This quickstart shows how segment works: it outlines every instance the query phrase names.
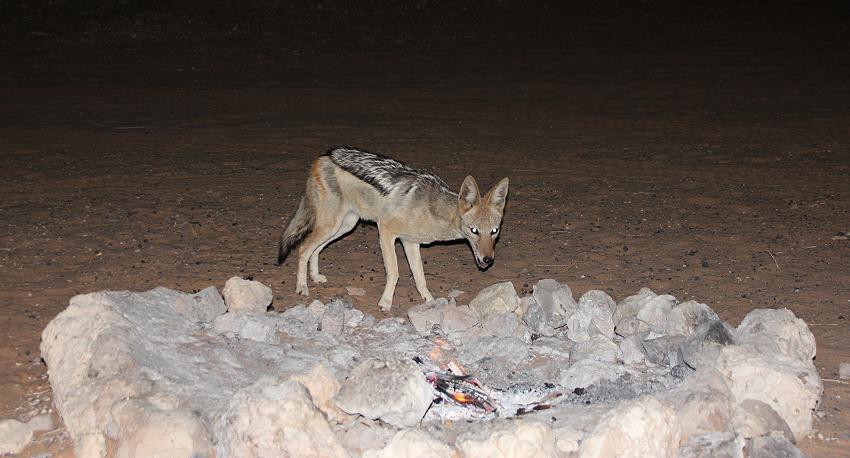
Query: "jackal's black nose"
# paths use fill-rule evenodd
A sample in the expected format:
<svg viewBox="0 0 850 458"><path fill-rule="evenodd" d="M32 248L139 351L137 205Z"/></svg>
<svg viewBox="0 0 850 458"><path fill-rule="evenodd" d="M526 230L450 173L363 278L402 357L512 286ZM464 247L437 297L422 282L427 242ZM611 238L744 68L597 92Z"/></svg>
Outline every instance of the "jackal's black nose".
<svg viewBox="0 0 850 458"><path fill-rule="evenodd" d="M485 256L482 260L487 266L492 265L494 261L494 258L489 256Z"/></svg>

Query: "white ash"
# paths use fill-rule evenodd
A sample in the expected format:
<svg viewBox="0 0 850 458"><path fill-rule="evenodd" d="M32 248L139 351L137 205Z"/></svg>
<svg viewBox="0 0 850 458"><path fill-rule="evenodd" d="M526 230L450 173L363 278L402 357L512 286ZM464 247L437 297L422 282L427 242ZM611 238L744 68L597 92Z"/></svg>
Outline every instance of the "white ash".
<svg viewBox="0 0 850 458"><path fill-rule="evenodd" d="M294 306L282 312L265 312L261 302L222 314L209 288L203 297L160 288L145 293L103 292L79 296L44 329L42 347L56 404L81 456L104 456L109 442L124 454L158 452L151 438L167 434L187 455L248 456L318 452L338 456L488 455L498 446L536 456L604 455L622 450L652 450L656 456L706 456L738 450L744 437L762 450L797 450L787 439L799 438L810 431L812 412L819 404L822 387L813 363L814 340L805 324L789 311L753 311L737 329L719 320L707 305L691 301L680 304L672 297L644 289L618 303L602 291L588 291L576 303L568 287L547 279L535 286L535 295L520 299L510 282L498 283L476 295L471 306L442 298L410 309L409 321L399 318L377 320L340 299ZM436 391L426 380L426 374L469 374L496 406L491 410L464 404ZM630 425L643 417L654 426L642 437L629 436ZM282 446L274 437L299 438ZM185 308L203 301L212 307ZM783 440L760 440L779 435Z"/></svg>

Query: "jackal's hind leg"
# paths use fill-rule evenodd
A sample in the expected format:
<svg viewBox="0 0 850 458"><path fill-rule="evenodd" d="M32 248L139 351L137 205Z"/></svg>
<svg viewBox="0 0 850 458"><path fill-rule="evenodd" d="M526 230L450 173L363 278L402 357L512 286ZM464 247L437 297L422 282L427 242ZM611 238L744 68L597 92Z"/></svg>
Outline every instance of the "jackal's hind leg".
<svg viewBox="0 0 850 458"><path fill-rule="evenodd" d="M424 270L420 250L420 245L417 243L409 242L402 240L402 242L409 265L414 278L416 287L422 298L426 302L432 301L433 297L427 288L424 274Z"/></svg>
<svg viewBox="0 0 850 458"><path fill-rule="evenodd" d="M327 244L332 235L338 230L342 217L335 221L327 221L323 222L317 219L313 232L303 241L299 247L299 260L298 265L296 293L307 296L309 294L309 289L307 283L307 273L308 263L312 264L311 259L314 255L318 257L317 250ZM315 282L317 278L312 275L312 265L311 266L311 276ZM318 269L317 259L316 262L316 269Z"/></svg>
<svg viewBox="0 0 850 458"><path fill-rule="evenodd" d="M378 225L380 244L386 271L386 283L384 291L378 304L383 311L387 311L391 309L394 292L398 279L398 270L397 257L395 251L395 245L396 235L386 227L379 222Z"/></svg>
<svg viewBox="0 0 850 458"><path fill-rule="evenodd" d="M315 249L309 261L310 273L311 279L317 283L323 283L327 281L327 278L323 275L319 273L319 256L322 250L330 243L352 230L356 225L359 220L359 216L353 213L347 213L337 226L337 230L323 243Z"/></svg>

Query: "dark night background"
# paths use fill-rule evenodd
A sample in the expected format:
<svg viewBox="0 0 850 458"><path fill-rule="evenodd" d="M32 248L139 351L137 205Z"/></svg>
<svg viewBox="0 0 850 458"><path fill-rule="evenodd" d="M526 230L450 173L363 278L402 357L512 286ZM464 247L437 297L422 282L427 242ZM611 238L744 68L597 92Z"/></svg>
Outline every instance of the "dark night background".
<svg viewBox="0 0 850 458"><path fill-rule="evenodd" d="M335 145L357 145L436 172L454 187L472 173L486 189L503 176L511 177L510 196L494 267L479 273L465 245L439 245L422 249L428 286L436 297L456 288L468 292L462 301L489 284L510 279L521 294L542 277L568 283L576 296L600 288L619 300L643 287L707 303L732 325L756 307L787 307L811 324L818 342L817 367L823 378L836 379L838 363L849 360L850 263L850 2L579 1L551 2L414 0L320 1L0 1L0 323L5 344L0 349L0 418L26 415L33 403L48 405L52 397L38 353L41 329L77 294L101 290L146 290L159 285L187 291L222 284L233 275L251 276L273 287L276 310L303 300L294 293L294 263L273 267L277 238L298 203L309 164L316 155ZM322 252L322 269L330 281L310 290L320 300L345 294L345 286L362 287L368 294L352 299L357 307L375 315L384 279L375 226L363 225ZM827 382L814 436L797 445L810 456L847 456L850 450L850 386ZM419 299L400 251L396 314L400 316ZM29 451L70 457L71 442L39 435Z"/></svg>

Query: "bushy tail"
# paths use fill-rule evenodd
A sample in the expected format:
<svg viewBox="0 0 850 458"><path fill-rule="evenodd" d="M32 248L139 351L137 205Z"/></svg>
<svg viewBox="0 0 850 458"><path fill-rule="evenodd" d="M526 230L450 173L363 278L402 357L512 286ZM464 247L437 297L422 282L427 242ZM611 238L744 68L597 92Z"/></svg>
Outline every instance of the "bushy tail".
<svg viewBox="0 0 850 458"><path fill-rule="evenodd" d="M293 247L303 240L313 229L315 221L315 210L306 202L306 198L303 196L297 210L286 229L281 236L278 257L276 265L281 265Z"/></svg>

